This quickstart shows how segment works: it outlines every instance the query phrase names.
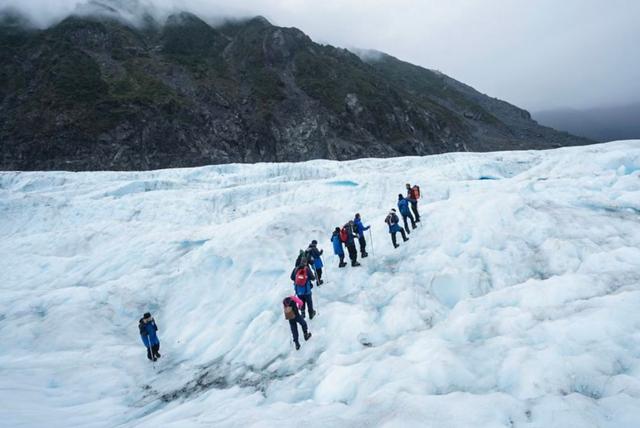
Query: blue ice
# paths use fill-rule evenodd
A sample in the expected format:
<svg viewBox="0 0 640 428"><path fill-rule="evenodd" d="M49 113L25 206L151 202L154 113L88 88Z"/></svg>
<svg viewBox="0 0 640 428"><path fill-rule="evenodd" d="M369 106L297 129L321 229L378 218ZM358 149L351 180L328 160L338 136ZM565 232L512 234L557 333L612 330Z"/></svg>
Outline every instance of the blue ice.
<svg viewBox="0 0 640 428"><path fill-rule="evenodd" d="M355 182L350 180L335 180L337 181L333 181L326 183L329 185L335 186L350 187L355 187L359 184Z"/></svg>

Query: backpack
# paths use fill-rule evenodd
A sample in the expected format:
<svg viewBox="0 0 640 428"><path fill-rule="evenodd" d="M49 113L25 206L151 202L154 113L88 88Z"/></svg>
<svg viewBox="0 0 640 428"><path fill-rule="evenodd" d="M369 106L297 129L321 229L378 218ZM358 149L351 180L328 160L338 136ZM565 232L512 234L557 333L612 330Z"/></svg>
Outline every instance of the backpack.
<svg viewBox="0 0 640 428"><path fill-rule="evenodd" d="M414 185L411 190L412 194L412 198L417 200L418 199L420 198L420 188L418 185Z"/></svg>
<svg viewBox="0 0 640 428"><path fill-rule="evenodd" d="M308 280L307 272L307 268L306 266L297 270L295 277L295 281L294 282L296 286L304 286L307 284Z"/></svg>
<svg viewBox="0 0 640 428"><path fill-rule="evenodd" d="M311 250L309 249L308 249L304 252L304 256L307 260L307 263L310 265L314 263L315 258L312 254Z"/></svg>
<svg viewBox="0 0 640 428"><path fill-rule="evenodd" d="M346 243L348 239L348 233L346 227L347 226L343 226L340 231L340 235L339 235L341 242Z"/></svg>
<svg viewBox="0 0 640 428"><path fill-rule="evenodd" d="M145 325L142 319L140 319L139 324L139 332L141 336L148 336Z"/></svg>
<svg viewBox="0 0 640 428"><path fill-rule="evenodd" d="M402 214L404 214L408 212L408 203L407 199L403 199L398 202L398 206L399 210Z"/></svg>
<svg viewBox="0 0 640 428"><path fill-rule="evenodd" d="M295 312L291 306L286 305L285 307L284 305L284 315L286 320L290 320L295 318Z"/></svg>

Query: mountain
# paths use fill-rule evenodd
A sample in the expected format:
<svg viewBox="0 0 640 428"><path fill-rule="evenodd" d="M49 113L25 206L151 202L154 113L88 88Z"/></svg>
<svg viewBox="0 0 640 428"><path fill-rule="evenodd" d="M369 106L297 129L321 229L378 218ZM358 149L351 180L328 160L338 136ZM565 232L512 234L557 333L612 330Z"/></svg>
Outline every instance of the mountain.
<svg viewBox="0 0 640 428"><path fill-rule="evenodd" d="M348 50L317 44L298 29L276 27L262 17L226 23L214 28L193 14L181 13L170 16L162 25L149 16L134 25L110 16L72 16L45 30L30 29L19 17L7 14L0 25L0 170L47 170L140 170L235 162L296 161L319 158L343 160L366 157L385 157L448 152L551 148L566 145L588 144L593 141L539 126L526 111L483 94L440 73L410 64L384 54L358 56Z"/></svg>
<svg viewBox="0 0 640 428"><path fill-rule="evenodd" d="M640 419L640 140L542 151L487 153L455 153L423 157L225 165L140 172L0 172L0 420L4 428L283 428L298 423L306 428L407 427L470 428L634 428ZM299 251L314 239L323 250L325 284L312 290L318 317L307 321L313 336L295 351L289 324L283 317L282 299L294 293L290 274ZM396 250L383 220L409 176L422 187L422 222ZM360 267L339 268L329 238L334 227L352 218L356 211L371 228L366 234L369 254ZM149 310L157 321L161 358L154 364L148 361L138 331L138 319Z"/></svg>
<svg viewBox="0 0 640 428"><path fill-rule="evenodd" d="M541 111L534 114L535 119L545 125L602 142L618 140L635 139L640 138L640 102L621 106L605 107L586 109L560 109Z"/></svg>

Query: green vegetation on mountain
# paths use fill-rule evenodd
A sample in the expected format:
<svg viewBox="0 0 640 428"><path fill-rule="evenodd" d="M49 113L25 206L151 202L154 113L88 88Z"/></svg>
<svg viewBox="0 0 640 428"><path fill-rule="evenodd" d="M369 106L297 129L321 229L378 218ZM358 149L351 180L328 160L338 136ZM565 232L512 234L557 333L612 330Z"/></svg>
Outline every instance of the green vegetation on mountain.
<svg viewBox="0 0 640 428"><path fill-rule="evenodd" d="M0 169L143 169L199 165L226 162L295 161L316 158L345 159L373 156L420 155L447 151L546 148L591 142L537 125L524 110L484 95L444 75L380 54L364 60L350 51L315 43L297 29L276 27L260 17L244 21L228 22L215 28L190 13L178 13L161 24L148 19L137 27L109 17L69 17L51 28L34 30L21 17L6 15L0 20Z"/></svg>

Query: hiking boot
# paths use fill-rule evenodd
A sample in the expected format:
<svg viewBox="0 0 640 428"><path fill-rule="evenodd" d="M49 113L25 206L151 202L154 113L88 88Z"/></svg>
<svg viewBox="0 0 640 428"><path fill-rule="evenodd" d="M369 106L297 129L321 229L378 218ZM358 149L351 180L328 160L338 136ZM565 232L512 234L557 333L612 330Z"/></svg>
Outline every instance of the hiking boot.
<svg viewBox="0 0 640 428"><path fill-rule="evenodd" d="M347 263L339 263L339 268L342 268L347 266Z"/></svg>
<svg viewBox="0 0 640 428"><path fill-rule="evenodd" d="M310 314L309 312L310 319L313 319L315 317L316 313L316 311L310 311Z"/></svg>
<svg viewBox="0 0 640 428"><path fill-rule="evenodd" d="M406 238L402 240L405 242L409 240L409 239L410 238Z"/></svg>
<svg viewBox="0 0 640 428"><path fill-rule="evenodd" d="M352 264L352 267L362 266L361 265L360 263L356 261L357 262L352 262L351 266Z"/></svg>
<svg viewBox="0 0 640 428"><path fill-rule="evenodd" d="M296 341L295 344L295 349L298 350L300 349L300 345L299 342Z"/></svg>
<svg viewBox="0 0 640 428"><path fill-rule="evenodd" d="M306 332L308 333L304 333L304 340L307 341L308 341L310 337L311 338L312 335L311 332Z"/></svg>
<svg viewBox="0 0 640 428"><path fill-rule="evenodd" d="M394 248L398 248L399 246L399 244L394 244Z"/></svg>
<svg viewBox="0 0 640 428"><path fill-rule="evenodd" d="M324 282L324 281L320 279L319 281L318 279L318 286L323 284Z"/></svg>
<svg viewBox="0 0 640 428"><path fill-rule="evenodd" d="M361 257L364 258L368 257L368 253L364 252L366 253L362 253Z"/></svg>

